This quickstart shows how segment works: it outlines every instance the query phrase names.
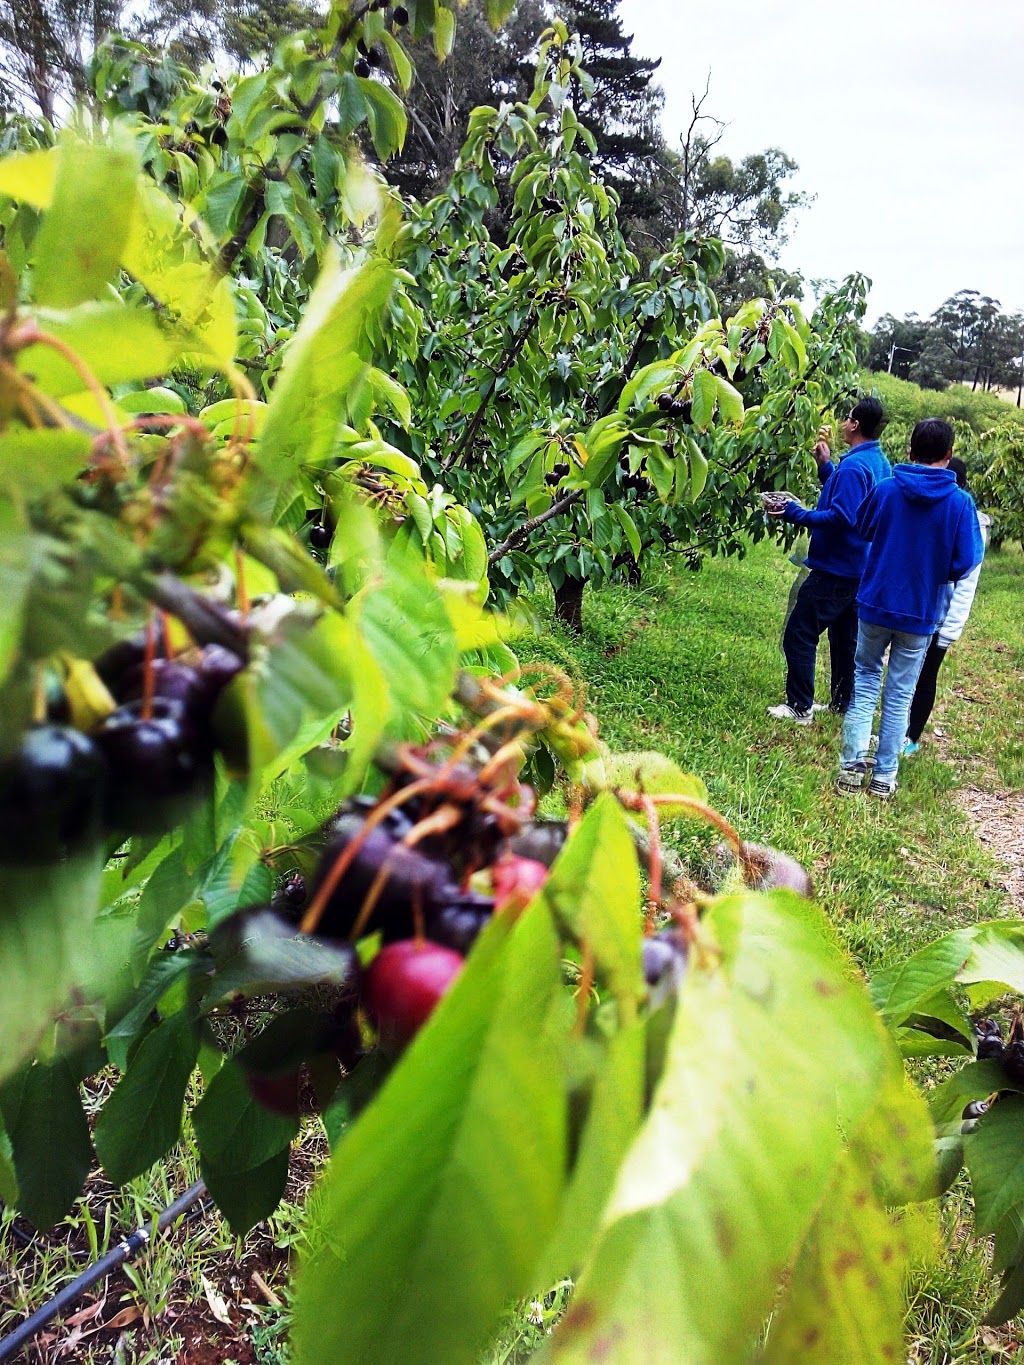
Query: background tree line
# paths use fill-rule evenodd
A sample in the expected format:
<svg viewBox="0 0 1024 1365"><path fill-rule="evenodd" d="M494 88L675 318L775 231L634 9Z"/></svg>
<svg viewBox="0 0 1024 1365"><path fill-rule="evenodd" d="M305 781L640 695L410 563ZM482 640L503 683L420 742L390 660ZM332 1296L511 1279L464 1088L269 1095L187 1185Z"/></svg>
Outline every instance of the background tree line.
<svg viewBox="0 0 1024 1365"><path fill-rule="evenodd" d="M974 389L1016 388L1019 407L1024 370L1024 314L1003 312L999 301L970 289L962 289L943 302L928 319L911 313L901 319L889 314L881 316L869 338L868 365L872 370L889 372L930 389L943 389L953 382L967 383Z"/></svg>
<svg viewBox="0 0 1024 1365"><path fill-rule="evenodd" d="M660 62L637 55L617 13L618 0L521 0L506 26L494 33L478 0L459 12L452 50L442 61L429 38L409 45L415 64L415 83L406 98L408 129L403 152L389 164L389 179L405 194L424 203L448 183L467 132L469 112L478 105L526 99L535 79L537 37L555 16L581 37L584 67L594 81L592 90L576 93L582 121L596 139L595 171L620 197L620 220L627 243L645 268L682 230L723 240L727 255L715 288L725 317L745 298L773 293L802 297L801 279L776 264L792 214L809 200L787 184L798 166L784 151L774 147L734 160L717 150L725 125L706 111L708 89L693 98L693 117L675 146L659 127L664 98L655 78ZM109 0L0 0L0 113L40 115L52 123L92 89L91 70L97 48L114 35L161 51L159 59L139 53L140 65L148 61L153 109L163 107L172 93L176 64L198 73L206 65L221 70L260 67L281 39L319 21L316 0L169 0L141 5ZM489 229L499 238L509 219L510 194L504 194L492 213ZM390 79L382 54L370 52L366 64L381 80ZM152 114L141 72L133 94L141 111Z"/></svg>

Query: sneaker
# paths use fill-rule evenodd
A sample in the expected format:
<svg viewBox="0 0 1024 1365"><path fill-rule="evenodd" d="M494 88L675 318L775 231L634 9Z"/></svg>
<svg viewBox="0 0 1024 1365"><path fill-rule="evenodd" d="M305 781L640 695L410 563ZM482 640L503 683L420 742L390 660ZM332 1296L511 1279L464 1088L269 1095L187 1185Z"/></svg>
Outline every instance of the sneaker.
<svg viewBox="0 0 1024 1365"><path fill-rule="evenodd" d="M904 740L901 750L902 757L910 757L919 752L920 744L909 739L909 737Z"/></svg>
<svg viewBox="0 0 1024 1365"><path fill-rule="evenodd" d="M897 791L897 781L895 777L888 778L875 775L871 778L867 788L868 794L883 800L891 799Z"/></svg>
<svg viewBox="0 0 1024 1365"><path fill-rule="evenodd" d="M867 771L867 766L863 763L856 763L851 765L840 768L836 781L837 790L843 795L851 795L863 789L864 781Z"/></svg>
<svg viewBox="0 0 1024 1365"><path fill-rule="evenodd" d="M821 711L828 711L833 709L829 703L821 702L814 702L811 709L814 714Z"/></svg>
<svg viewBox="0 0 1024 1365"><path fill-rule="evenodd" d="M787 703L782 703L778 705L767 708L767 714L778 720L787 720L800 725L810 725L813 720L813 709L808 709L804 711L798 710Z"/></svg>

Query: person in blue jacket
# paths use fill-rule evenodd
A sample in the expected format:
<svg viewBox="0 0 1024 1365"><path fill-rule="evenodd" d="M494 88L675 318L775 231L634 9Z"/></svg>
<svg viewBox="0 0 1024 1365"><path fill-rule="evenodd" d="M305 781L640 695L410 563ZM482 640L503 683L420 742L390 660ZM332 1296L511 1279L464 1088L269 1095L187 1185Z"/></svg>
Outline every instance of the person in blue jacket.
<svg viewBox="0 0 1024 1365"><path fill-rule="evenodd" d="M859 620L853 698L844 722L838 788L848 794L863 788L874 712L881 692L882 708L877 751L868 792L885 799L896 791L899 759L907 729L910 706L927 649L946 608L946 584L964 579L982 561L984 550L975 504L967 492L958 488L955 473L949 467L954 435L951 425L935 418L917 422L910 440L910 462L897 465L891 478L880 483L865 500L858 518L858 531L870 543L857 601ZM888 649L888 667L882 688L883 660Z"/></svg>
<svg viewBox="0 0 1024 1365"><path fill-rule="evenodd" d="M831 709L845 714L852 693L857 632L856 597L867 555L867 542L856 526L859 508L878 482L891 476L891 467L878 441L885 420L881 402L870 396L855 403L843 427L850 451L835 465L827 444L819 442L814 451L823 492L813 510L794 500L769 513L811 531L806 564L810 571L800 588L783 636L783 650L787 661L786 702L769 708L767 713L777 719L808 725L813 721L816 655L820 636L828 630L831 668Z"/></svg>

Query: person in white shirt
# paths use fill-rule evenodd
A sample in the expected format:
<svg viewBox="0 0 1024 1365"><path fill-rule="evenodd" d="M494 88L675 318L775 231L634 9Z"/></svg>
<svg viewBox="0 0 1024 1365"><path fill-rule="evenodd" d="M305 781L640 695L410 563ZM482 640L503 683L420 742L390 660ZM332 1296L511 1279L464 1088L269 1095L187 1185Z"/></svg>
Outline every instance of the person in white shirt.
<svg viewBox="0 0 1024 1365"><path fill-rule="evenodd" d="M937 676L947 651L961 636L973 604L981 569L980 563L965 578L946 586L946 611L936 633L931 640L917 684L909 715L907 736L902 753L909 758L919 750L921 736L930 716L935 701ZM962 461L953 456L948 465L955 473L958 486L967 489L966 467ZM983 542L987 546L988 532L991 520L986 514L979 511L977 515Z"/></svg>

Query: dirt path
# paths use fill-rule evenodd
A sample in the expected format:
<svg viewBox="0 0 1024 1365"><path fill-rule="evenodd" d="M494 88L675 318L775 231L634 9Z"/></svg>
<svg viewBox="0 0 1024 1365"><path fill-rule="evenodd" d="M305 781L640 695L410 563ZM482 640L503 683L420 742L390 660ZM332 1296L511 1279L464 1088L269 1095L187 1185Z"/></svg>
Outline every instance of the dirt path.
<svg viewBox="0 0 1024 1365"><path fill-rule="evenodd" d="M1024 792L993 791L971 784L958 789L954 798L970 819L980 842L1005 868L998 880L1007 892L1014 911L1024 916Z"/></svg>

